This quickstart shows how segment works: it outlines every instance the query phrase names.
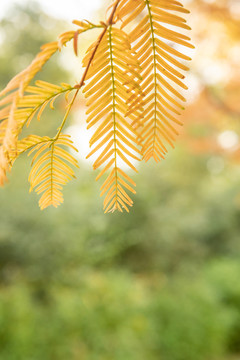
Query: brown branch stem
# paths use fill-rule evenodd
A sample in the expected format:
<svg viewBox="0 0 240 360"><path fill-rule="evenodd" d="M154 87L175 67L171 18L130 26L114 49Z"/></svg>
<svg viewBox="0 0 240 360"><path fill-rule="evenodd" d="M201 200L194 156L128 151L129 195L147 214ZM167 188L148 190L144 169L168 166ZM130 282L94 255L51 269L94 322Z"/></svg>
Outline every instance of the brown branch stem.
<svg viewBox="0 0 240 360"><path fill-rule="evenodd" d="M113 25L113 21L115 13L119 4L121 0L117 0L113 7L113 9L111 13L104 29L100 35L96 45L87 65L81 80L79 84L75 85L76 91L72 100L68 106L68 108L61 125L54 139L55 142L59 137L65 124L69 114L80 90L85 83L85 80L87 76L90 67L94 59L96 53L104 36L105 35L108 28L108 27Z"/></svg>

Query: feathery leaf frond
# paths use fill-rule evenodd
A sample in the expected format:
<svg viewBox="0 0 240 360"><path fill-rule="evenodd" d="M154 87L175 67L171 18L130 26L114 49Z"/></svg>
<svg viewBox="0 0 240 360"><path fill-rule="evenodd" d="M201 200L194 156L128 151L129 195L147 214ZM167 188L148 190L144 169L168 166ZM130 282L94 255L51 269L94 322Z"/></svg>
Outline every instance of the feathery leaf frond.
<svg viewBox="0 0 240 360"><path fill-rule="evenodd" d="M69 41L73 38L74 34L65 33L60 36L60 44L58 41L49 43L42 46L40 51L28 67L13 78L0 93L0 121L5 120L5 131L1 142L0 143L0 154L1 152L0 161L0 178L1 176L0 184L4 184L6 180L6 174L9 169L8 163L9 161L9 154L16 145L18 135L18 123L14 116L18 103L19 99L23 96L24 92L31 81L42 68L49 59Z"/></svg>
<svg viewBox="0 0 240 360"><path fill-rule="evenodd" d="M35 76L42 68L46 63L57 51L61 51L62 47L66 45L70 41L74 38L76 31L72 31L68 31L58 36L58 41L51 42L43 45L40 52L36 56L28 67L14 77L0 93L0 98L4 96L12 91L17 89L20 95L22 95L28 85ZM80 33L87 30L83 27L76 32Z"/></svg>
<svg viewBox="0 0 240 360"><path fill-rule="evenodd" d="M36 135L30 135L18 141L17 140L17 144L16 149L13 149L9 154L9 165L12 166L16 159L22 154L30 150L35 146L44 143L45 143L50 140L49 139L47 136L43 136L43 137Z"/></svg>
<svg viewBox="0 0 240 360"><path fill-rule="evenodd" d="M55 140L45 137L37 143L30 152L29 155L35 152L32 162L32 168L29 176L30 188L31 192L34 188L38 195L42 194L38 204L42 210L49 206L53 205L55 207L59 206L63 201L63 197L62 193L63 185L67 184L71 179L75 177L72 167L78 167L77 160L61 146L66 146L76 151L78 150L71 144L73 144L68 135L60 135L57 140Z"/></svg>
<svg viewBox="0 0 240 360"><path fill-rule="evenodd" d="M128 166L135 171L137 171L129 158L139 160L139 153L137 137L137 133L131 125L139 115L138 113L141 107L139 88L136 76L140 70L137 61L132 55L127 35L123 31L110 26L102 39L88 73L86 80L90 80L83 90L88 100L87 103L89 107L87 111L88 117L87 122L89 127L98 126L90 141L90 146L94 146L94 149L89 153L88 158L98 151L99 155L93 166L95 170L102 166L104 166L97 178L98 180L108 169L112 170L102 186L102 191L101 195L106 194L104 202L104 208L105 212L112 212L116 210L122 211L122 207L128 212L128 206L132 207L133 202L125 190L135 193L135 191L126 181L130 182L135 187L135 183L120 169L118 164L120 159ZM95 46L90 46L83 63L86 66ZM134 109L134 114L130 112ZM128 118L125 117L128 112Z"/></svg>
<svg viewBox="0 0 240 360"><path fill-rule="evenodd" d="M28 126L34 116L38 113L37 117L39 121L44 110L49 103L51 107L53 107L53 103L60 95L65 93L67 95L74 89L71 85L64 83L61 84L61 86L56 85L43 81L35 81L35 86L28 86L25 91L26 95L20 98L19 99L16 108L14 112L14 118L18 126L20 131L22 127L26 124ZM14 99L15 93L11 93L9 96L0 100L0 108L1 110L1 106L9 105ZM0 112L0 119L6 126L6 122L9 117L9 113L4 111L4 107ZM0 136L0 142L1 140L1 134Z"/></svg>
<svg viewBox="0 0 240 360"><path fill-rule="evenodd" d="M54 103L57 98L65 93L66 101L69 94L75 88L68 84L63 83L59 86L43 81L39 80L35 82L35 86L28 86L25 91L26 95L19 99L17 109L14 115L15 119L19 125L23 127L25 124L28 126L35 115L37 115L38 122L40 119L42 114L47 106L48 104L54 110Z"/></svg>
<svg viewBox="0 0 240 360"><path fill-rule="evenodd" d="M52 109L54 101L61 95L65 93L66 98L71 91L75 89L68 84L64 83L59 86L39 80L40 81L36 81L35 86L28 86L25 91L26 95L18 99L17 106L14 101L15 97L15 92L11 93L8 97L4 98L0 101L0 107L12 102L13 102L10 106L9 114L2 111L2 114L0 110L0 145L2 145L0 149L2 153L2 159L1 166L4 170L2 175L6 176L6 172L10 170L14 153L14 161L18 156L19 152L17 139L24 125L28 125L36 114L39 121L48 103ZM6 159L4 163L4 155Z"/></svg>
<svg viewBox="0 0 240 360"><path fill-rule="evenodd" d="M16 146L19 126L18 121L15 117L16 111L18 118L22 110L17 111L18 103L32 80L35 76L52 56L70 41L74 38L74 36L94 27L93 24L85 22L78 23L79 29L76 31L68 31L58 36L58 41L48 43L42 46L40 51L28 67L13 78L0 93L0 122L5 120L5 130L2 142L0 137L0 154L1 152L0 161L0 178L1 176L0 184L3 184L6 180L6 174L9 169L8 163L9 161L9 154L13 149ZM50 87L51 83L48 83L48 87ZM52 85L53 88L56 85Z"/></svg>
<svg viewBox="0 0 240 360"><path fill-rule="evenodd" d="M190 60L190 57L183 54L174 47L181 45L190 48L194 48L189 42L190 38L178 32L172 30L163 25L164 22L169 25L186 29L190 29L186 24L186 20L174 14L174 12L179 12L184 14L189 13L179 1L171 0L123 0L118 9L116 16L122 19L122 29L138 16L142 13L143 17L135 28L130 34L130 40L133 46L133 51L136 52L142 69L142 90L145 95L145 108L143 114L144 119L143 128L140 135L143 140L143 158L147 161L152 157L158 162L167 153L166 143L174 147L173 143L178 133L174 125L183 125L175 116L180 114L178 110L183 108L181 103L186 100L177 89L176 91L176 86L187 90L186 86L181 80L185 77L178 69L187 71L188 69L180 60ZM171 45L167 42L171 42L174 46Z"/></svg>

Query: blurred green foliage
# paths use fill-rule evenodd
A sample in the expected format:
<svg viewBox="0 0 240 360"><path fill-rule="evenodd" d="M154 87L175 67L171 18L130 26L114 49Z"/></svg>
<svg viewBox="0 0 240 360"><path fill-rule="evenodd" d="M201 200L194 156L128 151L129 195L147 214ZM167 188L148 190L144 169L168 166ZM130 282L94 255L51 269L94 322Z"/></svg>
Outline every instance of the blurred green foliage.
<svg viewBox="0 0 240 360"><path fill-rule="evenodd" d="M28 158L19 159L10 177L10 182L0 193L0 360L64 360L68 359L95 360L219 360L240 352L240 264L239 239L240 227L239 168L220 157L226 170L216 173L209 171L209 161L214 162L215 158L210 154L195 156L179 145L177 149L168 156L168 160L157 166L149 163L135 179L139 185L133 211L129 214L102 215L102 205L98 195L100 185L94 182L95 174L82 163L78 174L78 179L65 189L65 204L58 209L49 209L40 213L35 194L28 195L27 175L30 166ZM25 56L26 50L30 60L42 43L53 39L60 23L42 14L39 22L39 10L15 8L13 18L1 22L1 31L5 34L4 53L0 55L1 87L20 69L16 69L16 56ZM53 82L60 78L66 82L69 75L57 62L53 62L48 73L45 69L42 76ZM39 128L48 126L48 131L58 118L51 115L51 119L39 124ZM25 19L25 25L16 33L15 17Z"/></svg>

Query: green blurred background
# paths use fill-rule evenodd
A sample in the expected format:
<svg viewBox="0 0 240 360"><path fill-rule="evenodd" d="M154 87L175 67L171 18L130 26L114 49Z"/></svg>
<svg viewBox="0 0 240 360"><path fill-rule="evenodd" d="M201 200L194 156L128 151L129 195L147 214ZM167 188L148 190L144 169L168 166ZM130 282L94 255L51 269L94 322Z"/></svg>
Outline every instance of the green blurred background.
<svg viewBox="0 0 240 360"><path fill-rule="evenodd" d="M187 2L192 12L190 22L193 27L193 40L197 48L189 77L189 104L183 116L186 125L175 150L169 153L167 160L157 165L152 162L140 167L140 174L134 177L138 187L134 207L129 215L117 213L105 216L102 212L102 201L99 197L99 184L95 182L96 173L81 159L77 178L65 190L65 203L59 208L40 212L35 194L29 195L27 179L30 163L27 157L19 158L9 178L10 182L0 193L0 360L9 360L223 360L240 360L240 157L238 138L239 131L240 59L240 13L236 0L209 1L193 0ZM0 88L29 63L43 43L55 40L57 34L73 27L44 13L32 0L27 7L14 6L0 23ZM41 73L40 78L57 83L77 80L72 72L69 57L55 57ZM49 111L40 124L32 126L45 134L53 132L61 118L61 111ZM81 40L84 50L90 39L86 37ZM73 58L73 64L80 67L80 61ZM79 107L84 106L84 99L79 99ZM79 119L72 118L75 125Z"/></svg>

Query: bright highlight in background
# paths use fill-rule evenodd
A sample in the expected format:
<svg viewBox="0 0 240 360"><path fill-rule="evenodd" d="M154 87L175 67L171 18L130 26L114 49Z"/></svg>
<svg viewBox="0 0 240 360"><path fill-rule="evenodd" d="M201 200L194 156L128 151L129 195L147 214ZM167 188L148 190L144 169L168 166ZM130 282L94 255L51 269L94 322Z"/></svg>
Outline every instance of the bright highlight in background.
<svg viewBox="0 0 240 360"><path fill-rule="evenodd" d="M74 19L83 19L88 18L93 13L97 13L101 5L101 0L89 0L91 1L83 0L68 0L67 2L56 0L35 0L49 15L69 21L71 21ZM7 10L11 7L18 4L23 5L29 3L29 0L0 0L0 18L3 18L5 15Z"/></svg>
<svg viewBox="0 0 240 360"><path fill-rule="evenodd" d="M218 136L218 141L222 148L227 149L231 149L237 146L239 141L239 138L237 133L231 130L227 130L223 132Z"/></svg>

